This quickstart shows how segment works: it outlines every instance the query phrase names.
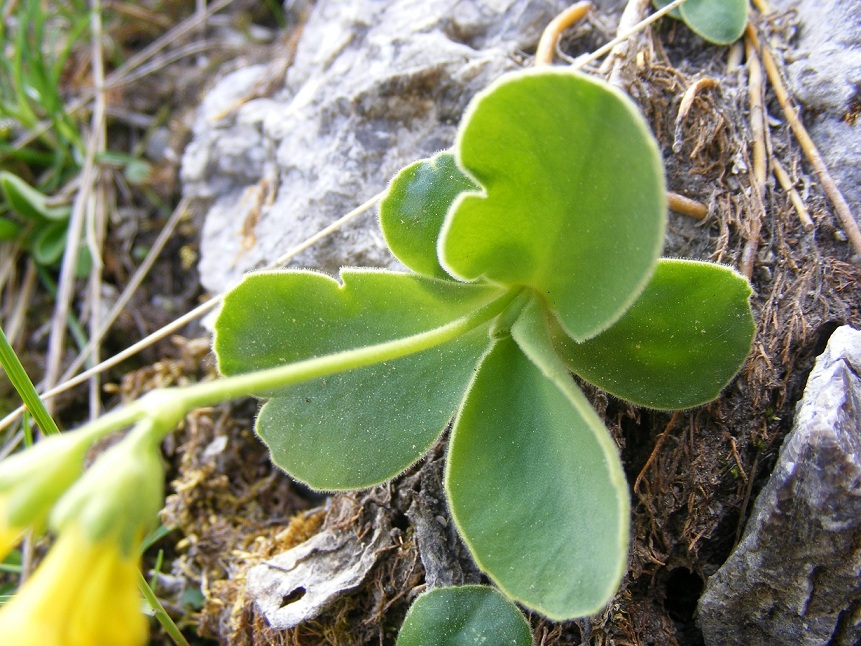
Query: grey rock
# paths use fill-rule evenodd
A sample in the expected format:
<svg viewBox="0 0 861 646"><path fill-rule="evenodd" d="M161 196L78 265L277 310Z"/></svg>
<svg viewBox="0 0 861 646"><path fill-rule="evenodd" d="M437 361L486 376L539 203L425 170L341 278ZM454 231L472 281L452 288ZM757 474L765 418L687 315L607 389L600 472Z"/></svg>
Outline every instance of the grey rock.
<svg viewBox="0 0 861 646"><path fill-rule="evenodd" d="M204 101L183 161L184 195L212 200L202 234L200 268L203 285L212 292L221 292L245 272L265 265L384 189L392 176L403 166L451 146L462 112L472 96L504 72L517 66L514 55L535 45L544 26L569 3L562 0L319 0L311 11L283 88L270 98L252 100L220 119L214 118L266 79L267 68L259 66L240 70L225 77ZM295 264L334 273L343 265L397 266L385 246L372 215L366 215L295 258Z"/></svg>
<svg viewBox="0 0 861 646"><path fill-rule="evenodd" d="M440 461L427 460L421 468L417 477L420 483L420 488L405 513L414 529L414 536L425 573L425 584L429 588L481 583L481 575L451 520L446 507L446 496L441 475Z"/></svg>
<svg viewBox="0 0 861 646"><path fill-rule="evenodd" d="M825 110L834 115L843 115L852 101L858 97L858 85L861 81L861 17L856 3L839 0L776 0L773 5L781 10L794 9L797 13L800 22L796 50L792 55L787 71L795 96L807 106L819 110Z"/></svg>
<svg viewBox="0 0 861 646"><path fill-rule="evenodd" d="M800 23L798 37L787 70L789 84L793 95L806 107L805 124L857 220L861 211L861 124L852 124L844 118L861 99L861 14L857 1L835 0L775 0L772 5L781 10L796 9Z"/></svg>
<svg viewBox="0 0 861 646"><path fill-rule="evenodd" d="M261 130L239 123L234 127L227 127L222 121L217 119L218 114L244 97L263 79L266 69L262 64L235 71L229 74L208 93L201 105L194 128L194 137L187 147L183 155L181 172L184 183L184 196L192 198L216 198L223 194L241 189L258 181L263 176L263 144Z"/></svg>
<svg viewBox="0 0 861 646"><path fill-rule="evenodd" d="M758 497L740 543L725 564L708 581L698 609L698 620L707 645L755 644L847 645L861 642L861 493L861 332L843 326L833 333L825 351L817 360L796 413L793 429L784 441L774 472Z"/></svg>

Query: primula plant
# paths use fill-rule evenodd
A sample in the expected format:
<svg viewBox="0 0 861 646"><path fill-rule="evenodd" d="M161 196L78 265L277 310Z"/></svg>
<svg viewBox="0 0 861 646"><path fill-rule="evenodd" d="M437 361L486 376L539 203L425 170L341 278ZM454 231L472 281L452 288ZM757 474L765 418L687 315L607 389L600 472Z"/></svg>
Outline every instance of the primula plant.
<svg viewBox="0 0 861 646"><path fill-rule="evenodd" d="M416 601L399 640L401 646L423 643L429 627L452 638L433 643L473 643L477 635L496 643L530 644L529 629L512 600L557 621L595 613L612 598L625 571L629 533L629 493L616 445L571 374L635 404L660 409L690 408L716 398L749 353L753 330L749 283L732 269L708 263L659 258L666 219L664 176L658 146L632 102L607 84L572 71L546 68L507 74L475 98L463 119L454 149L405 168L392 182L380 210L381 228L392 251L410 271L343 269L338 280L316 272L295 270L252 273L227 295L215 326L214 347L223 379L182 388L156 391L70 435L92 439L133 423L134 431L112 450L120 457L108 462L105 455L79 480L63 471L26 515L3 484L14 464L0 464L0 537L45 522L70 540L109 541L117 555L111 563L126 563L153 509L147 503L130 519L129 499L159 499L160 491L140 485L160 470L157 464L111 474L138 455L149 455L189 409L244 395L265 398L255 426L277 465L314 489L329 491L365 488L391 479L419 460L451 425L445 475L448 504L457 529L479 567L499 589L475 586L427 592ZM40 573L20 592L24 604Z"/></svg>
<svg viewBox="0 0 861 646"><path fill-rule="evenodd" d="M339 281L314 272L286 271L253 274L227 296L216 324L215 349L222 374L235 375L323 357L361 355L397 345L405 356L388 355L369 365L271 392L257 419L257 430L280 467L312 488L329 491L367 487L390 479L421 457L453 420L444 481L451 513L477 564L508 597L555 620L592 614L610 601L626 568L629 496L616 446L570 373L630 402L659 409L687 408L715 399L748 354L753 331L748 282L730 268L699 262L659 259L665 225L664 181L658 148L634 106L609 85L569 71L541 70L509 74L474 99L463 120L454 150L409 166L395 178L381 207L381 228L392 251L413 273L343 269Z"/></svg>

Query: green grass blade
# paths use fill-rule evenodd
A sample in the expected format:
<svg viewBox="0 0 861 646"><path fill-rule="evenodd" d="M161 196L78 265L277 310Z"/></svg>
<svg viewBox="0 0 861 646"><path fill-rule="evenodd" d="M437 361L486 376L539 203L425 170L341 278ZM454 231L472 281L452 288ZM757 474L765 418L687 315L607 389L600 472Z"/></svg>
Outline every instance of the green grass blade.
<svg viewBox="0 0 861 646"><path fill-rule="evenodd" d="M46 409L33 384L16 354L9 343L7 337L0 326L0 362L13 386L45 435L59 434L60 430Z"/></svg>
<svg viewBox="0 0 861 646"><path fill-rule="evenodd" d="M141 572L139 572L139 588L146 600L153 610L156 618L177 646L188 646L190 645L165 609Z"/></svg>

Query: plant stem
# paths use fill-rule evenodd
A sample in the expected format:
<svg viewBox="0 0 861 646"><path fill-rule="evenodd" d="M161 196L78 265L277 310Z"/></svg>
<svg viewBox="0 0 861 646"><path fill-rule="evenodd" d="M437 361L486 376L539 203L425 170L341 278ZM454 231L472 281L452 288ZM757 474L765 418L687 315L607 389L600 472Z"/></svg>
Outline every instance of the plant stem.
<svg viewBox="0 0 861 646"><path fill-rule="evenodd" d="M512 289L494 301L470 314L440 327L425 332L375 345L362 347L306 360L287 365L221 379L184 388L183 397L191 409L206 406L230 399L251 395L264 396L271 392L317 378L385 362L423 351L454 339L489 321L504 311L520 295L521 289Z"/></svg>
<svg viewBox="0 0 861 646"><path fill-rule="evenodd" d="M146 420L151 423L147 431L152 441L158 441L176 428L186 413L196 408L210 406L232 399L251 396L269 396L275 392L300 383L326 376L393 360L427 350L452 340L488 322L502 313L521 295L523 289L515 288L508 291L499 298L467 315L445 325L417 334L374 345L357 348L276 367L223 378L190 386L155 390L129 405L107 414L80 429L99 437L129 424Z"/></svg>

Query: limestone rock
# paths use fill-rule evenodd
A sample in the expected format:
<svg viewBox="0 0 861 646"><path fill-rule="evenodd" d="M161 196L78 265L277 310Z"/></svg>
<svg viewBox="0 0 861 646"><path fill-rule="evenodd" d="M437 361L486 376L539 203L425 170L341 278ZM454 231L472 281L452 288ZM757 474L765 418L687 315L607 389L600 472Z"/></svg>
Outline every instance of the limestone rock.
<svg viewBox="0 0 861 646"><path fill-rule="evenodd" d="M725 564L709 580L699 604L698 618L707 645L747 644L847 645L861 642L861 452L861 332L843 326L834 332L825 351L817 360L798 408L792 431L783 443L777 464L767 484L758 497L740 543Z"/></svg>
<svg viewBox="0 0 861 646"><path fill-rule="evenodd" d="M472 96L504 72L517 66L516 54L535 45L543 28L569 2L562 0L319 0L311 10L283 88L272 97L252 100L219 119L214 118L252 90L269 72L265 66L243 69L224 78L205 101L183 160L184 195L212 199L202 236L200 270L203 285L212 292L222 291L243 273L266 264L382 190L402 166L451 146L461 114ZM391 266L394 261L383 242L372 214L365 217L297 257L295 264L334 273L343 265Z"/></svg>
<svg viewBox="0 0 861 646"><path fill-rule="evenodd" d="M446 496L442 479L442 457L431 460L426 460L417 474L412 477L420 482L419 490L413 495L412 501L405 513L414 529L414 536L425 573L425 583L428 588L481 583L481 575L449 516L446 507ZM409 487L407 491L414 491L414 487Z"/></svg>
<svg viewBox="0 0 861 646"><path fill-rule="evenodd" d="M800 25L796 46L787 69L791 92L806 108L804 122L857 220L861 215L861 125L849 116L857 111L861 102L861 13L856 2L841 0L776 0L772 5L781 10L793 9L797 11Z"/></svg>

